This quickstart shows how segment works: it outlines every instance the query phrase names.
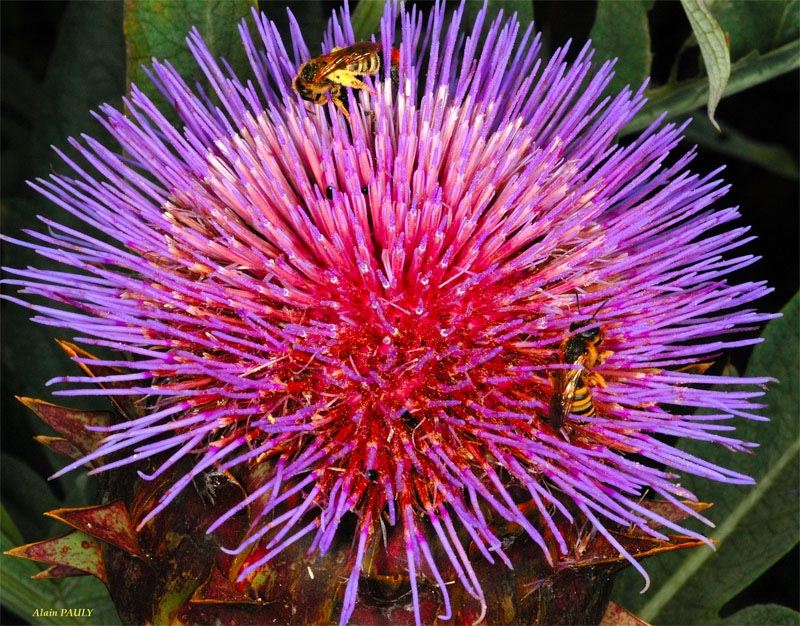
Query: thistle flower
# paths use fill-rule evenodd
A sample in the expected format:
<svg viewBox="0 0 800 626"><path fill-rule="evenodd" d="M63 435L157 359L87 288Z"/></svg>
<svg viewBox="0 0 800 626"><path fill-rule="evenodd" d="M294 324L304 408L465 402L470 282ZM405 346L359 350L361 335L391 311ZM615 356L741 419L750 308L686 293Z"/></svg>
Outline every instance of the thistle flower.
<svg viewBox="0 0 800 626"><path fill-rule="evenodd" d="M426 21L416 8L399 10L390 2L380 25L384 60L400 49L395 82L388 63L368 82L374 91L348 92L349 121L338 109L307 104L291 88L297 67L312 56L292 19L290 56L273 24L254 11L257 38L244 23L239 28L256 82L243 79L213 58L196 30L187 41L214 94L192 89L169 63L154 62L150 75L182 121L176 126L134 85L122 111L103 105L97 117L123 148L120 154L88 137L69 141L94 172L58 151L77 174L33 181L33 188L87 224L81 232L42 218L49 230L10 241L64 264L64 270L8 269L7 283L68 308L7 297L37 312L36 322L77 332L79 342L120 352L119 358L75 360L125 370L102 378L63 376L50 383L79 383L55 394L146 396L145 415L100 429L107 435L97 450L60 470L57 476L103 456L98 473L147 459L157 461L144 480L152 480L188 457L192 468L165 491L140 527L162 512L193 479L209 470L245 472L260 478L245 499L210 525L211 532L246 506L257 507L247 537L225 551L243 556L239 581L250 581L268 561L305 537L312 553L326 553L348 517L353 520L353 567L344 591L340 622L347 622L355 607L365 555L391 526L401 532L415 615L419 623L418 577L439 586L445 620L453 615L444 568L486 609L473 560L510 562L492 519L520 525L552 564L569 551L562 525L587 522L648 577L608 529L632 525L649 536L663 538L659 525L703 539L640 503L651 492L710 525L685 500L695 499L678 481L687 472L727 483L751 483L748 477L693 457L668 443L669 437L693 438L745 452L755 445L731 436L733 416L753 419L757 391L718 391L718 383L759 384L765 380L720 378L692 371L725 348L753 344L757 339L728 337L770 317L741 307L769 292L763 283L729 284L726 276L757 258L728 253L748 242L747 228L726 226L738 217L736 208L712 208L727 192L716 171L700 176L687 170L695 152L678 149L683 127L658 121L627 146L614 139L644 103L643 89L604 97L614 63L594 67L589 44L568 64L566 45L544 62L538 35L501 15L488 27L482 10L471 33L462 31L463 6L446 22L443 4ZM331 21L322 50L354 44L347 5ZM554 420L554 404L580 391L583 407ZM589 346L570 342L587 332L603 344ZM433 558L432 541L446 562Z"/></svg>

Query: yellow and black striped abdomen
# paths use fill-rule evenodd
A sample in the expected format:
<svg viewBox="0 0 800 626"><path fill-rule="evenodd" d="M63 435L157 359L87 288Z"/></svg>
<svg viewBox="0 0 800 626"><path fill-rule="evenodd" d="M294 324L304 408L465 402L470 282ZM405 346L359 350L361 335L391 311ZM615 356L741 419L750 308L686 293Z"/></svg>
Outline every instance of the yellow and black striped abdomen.
<svg viewBox="0 0 800 626"><path fill-rule="evenodd" d="M580 375L574 392L572 404L570 411L572 414L587 417L595 416L595 409L591 392L582 375Z"/></svg>
<svg viewBox="0 0 800 626"><path fill-rule="evenodd" d="M380 56L376 53L364 57L353 63L348 64L345 69L353 74L364 75L375 75L380 69Z"/></svg>

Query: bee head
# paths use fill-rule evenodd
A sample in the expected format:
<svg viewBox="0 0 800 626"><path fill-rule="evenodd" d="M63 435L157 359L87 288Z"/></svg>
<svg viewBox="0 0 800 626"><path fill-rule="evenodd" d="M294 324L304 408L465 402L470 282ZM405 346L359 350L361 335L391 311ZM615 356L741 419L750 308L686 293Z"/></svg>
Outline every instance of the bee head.
<svg viewBox="0 0 800 626"><path fill-rule="evenodd" d="M308 100L310 99L310 95L308 90L305 86L303 82L300 74L293 80L293 86L295 90L303 99Z"/></svg>
<svg viewBox="0 0 800 626"><path fill-rule="evenodd" d="M310 82L314 80L317 69L318 64L311 62L304 64L300 71L300 76L303 81Z"/></svg>
<svg viewBox="0 0 800 626"><path fill-rule="evenodd" d="M293 82L294 88L301 97L308 101L315 102L315 93L310 87L314 80L317 68L317 64L311 61L304 64L300 69Z"/></svg>
<svg viewBox="0 0 800 626"><path fill-rule="evenodd" d="M571 323L569 329L571 333L583 340L599 345L603 338L599 324L591 324L596 321L596 316L610 299L610 296L600 304L588 320L579 321ZM580 303L577 291L575 295L578 312L581 313Z"/></svg>
<svg viewBox="0 0 800 626"><path fill-rule="evenodd" d="M588 320L570 323L569 331L582 339L589 341L593 341L597 340L601 333L600 325L587 326L588 322L593 320Z"/></svg>

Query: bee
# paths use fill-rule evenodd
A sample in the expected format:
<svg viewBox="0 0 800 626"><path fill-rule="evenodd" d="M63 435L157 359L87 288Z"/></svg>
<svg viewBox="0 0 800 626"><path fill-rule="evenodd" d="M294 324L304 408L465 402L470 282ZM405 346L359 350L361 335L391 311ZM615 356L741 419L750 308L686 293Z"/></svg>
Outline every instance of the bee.
<svg viewBox="0 0 800 626"><path fill-rule="evenodd" d="M560 369L550 373L551 382L553 389L549 409L549 422L554 430L559 431L562 427L565 419L569 414L590 417L596 413L589 385L607 386L601 374L590 370L611 355L611 351L599 352L604 336L601 324L593 323L599 308L589 320L572 323L569 328L570 335L562 341L558 358L561 363L577 366L571 369Z"/></svg>
<svg viewBox="0 0 800 626"><path fill-rule="evenodd" d="M330 53L313 58L301 65L293 82L294 89L303 99L319 105L324 105L330 100L349 120L349 113L343 100L343 87L366 90L375 93L359 77L376 75L381 66L380 52L382 43L360 42L344 48L333 48ZM391 57L393 80L396 73L396 68L399 62L399 50L393 50Z"/></svg>

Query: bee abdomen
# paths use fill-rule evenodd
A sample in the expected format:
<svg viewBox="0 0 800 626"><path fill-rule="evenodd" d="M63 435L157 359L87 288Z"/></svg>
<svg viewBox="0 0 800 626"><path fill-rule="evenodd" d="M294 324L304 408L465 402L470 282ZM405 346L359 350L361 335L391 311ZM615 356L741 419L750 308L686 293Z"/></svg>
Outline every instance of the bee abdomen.
<svg viewBox="0 0 800 626"><path fill-rule="evenodd" d="M348 67L348 70L355 74L366 75L372 75L377 73L380 68L380 59L377 54L373 54Z"/></svg>
<svg viewBox="0 0 800 626"><path fill-rule="evenodd" d="M587 417L595 416L595 409L590 389L581 378L581 384L575 391L571 410L571 414Z"/></svg>

